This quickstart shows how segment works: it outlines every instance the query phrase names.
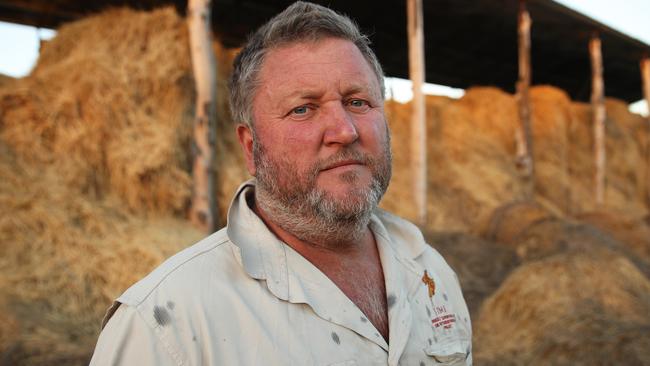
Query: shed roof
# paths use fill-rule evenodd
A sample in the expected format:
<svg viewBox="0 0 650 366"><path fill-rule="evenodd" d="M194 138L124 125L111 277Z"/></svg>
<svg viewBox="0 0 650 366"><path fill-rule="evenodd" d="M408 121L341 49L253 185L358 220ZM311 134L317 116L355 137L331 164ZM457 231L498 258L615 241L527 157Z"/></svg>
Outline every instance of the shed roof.
<svg viewBox="0 0 650 366"><path fill-rule="evenodd" d="M426 81L465 89L472 85L494 85L513 93L517 76L517 18L518 0L424 0L423 4L426 57ZM596 31L600 34L602 42L605 86L606 95L632 102L642 98L639 64L641 57L650 54L650 46L617 31L551 0L528 0L527 4L533 22L531 32L532 84L551 84L566 90L575 100L589 100L591 75L588 48L589 37ZM313 0L353 17L364 31L370 34L373 46L388 76L408 78L408 56L406 30L406 1L346 0ZM141 9L148 9L165 4L174 4L182 13L186 6L186 0L0 0L0 20L53 28L67 21L74 20L112 6L126 5ZM244 41L247 34L293 1L287 0L213 0L213 24L215 32L229 45L239 45Z"/></svg>

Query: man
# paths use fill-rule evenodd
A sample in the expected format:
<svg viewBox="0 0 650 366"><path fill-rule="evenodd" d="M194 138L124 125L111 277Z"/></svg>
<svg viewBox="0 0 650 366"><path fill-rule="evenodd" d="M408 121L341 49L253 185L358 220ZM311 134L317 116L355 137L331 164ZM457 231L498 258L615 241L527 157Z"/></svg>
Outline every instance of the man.
<svg viewBox="0 0 650 366"><path fill-rule="evenodd" d="M390 137L383 109L383 74L367 38L361 34L351 20L319 5L297 2L258 29L236 60L231 83L231 106L235 119L241 122L236 131L250 172L255 178L240 187L229 210L227 227L171 258L123 294L107 314L108 319L97 345L91 364L176 365L471 365L471 324L456 276L437 252L427 245L416 226L376 208L387 187L391 176Z"/></svg>

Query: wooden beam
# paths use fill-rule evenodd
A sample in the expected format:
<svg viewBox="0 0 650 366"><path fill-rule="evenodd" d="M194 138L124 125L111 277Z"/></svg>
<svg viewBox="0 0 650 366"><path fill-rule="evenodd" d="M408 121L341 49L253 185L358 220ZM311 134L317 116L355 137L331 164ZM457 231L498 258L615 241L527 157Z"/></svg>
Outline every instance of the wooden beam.
<svg viewBox="0 0 650 366"><path fill-rule="evenodd" d="M604 203L605 188L606 182L606 152L605 129L605 118L606 114L604 100L604 92L603 69L601 45L601 41L598 34L594 34L590 40L589 44L592 72L592 90L591 97L592 117L594 132L594 136L595 182L595 195L596 203L600 204Z"/></svg>
<svg viewBox="0 0 650 366"><path fill-rule="evenodd" d="M530 37L531 19L524 0L520 0L518 20L518 59L519 79L516 86L520 125L516 133L516 159L517 167L526 181L526 192L529 199L532 198L534 191L534 169L533 144L531 126L531 110L529 92L531 81L530 42Z"/></svg>
<svg viewBox="0 0 650 366"><path fill-rule="evenodd" d="M646 204L650 207L650 59L647 55L642 58L640 65L641 76L642 82L643 94L648 111L646 128L645 159L645 187L644 191Z"/></svg>
<svg viewBox="0 0 650 366"><path fill-rule="evenodd" d="M214 172L213 165L214 143L216 135L216 62L212 47L210 20L211 0L189 0L187 17L189 30L190 48L196 92L195 117L194 123L193 166L192 170L193 180L193 192L189 215L190 221L206 233L216 230L216 201L214 195Z"/></svg>
<svg viewBox="0 0 650 366"><path fill-rule="evenodd" d="M426 138L427 134L425 98L422 89L425 79L425 63L422 6L422 0L407 0L407 20L409 55L409 73L413 86L413 91L411 123L411 139L410 148L413 177L413 188L417 219L419 225L426 225L427 209L427 159Z"/></svg>

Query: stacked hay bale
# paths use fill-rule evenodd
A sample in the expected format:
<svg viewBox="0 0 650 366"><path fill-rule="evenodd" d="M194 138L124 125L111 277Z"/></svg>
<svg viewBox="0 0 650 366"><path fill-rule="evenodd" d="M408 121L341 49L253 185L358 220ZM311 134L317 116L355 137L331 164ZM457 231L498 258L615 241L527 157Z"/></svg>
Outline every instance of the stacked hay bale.
<svg viewBox="0 0 650 366"><path fill-rule="evenodd" d="M146 217L128 212L121 201L114 198L92 199L83 193L68 187L67 179L53 170L31 165L0 141L0 204L4 213L0 218L0 241L2 248L0 259L0 353L7 364L87 364L99 330L99 322L107 307L116 296L163 260L186 245L200 238L201 234L180 219L171 217Z"/></svg>
<svg viewBox="0 0 650 366"><path fill-rule="evenodd" d="M190 141L193 112L193 88L185 21L168 7L149 13L118 9L63 26L55 39L45 45L35 70L27 78L7 81L0 86L0 205L4 214L0 217L0 300L0 353L4 362L11 364L86 364L99 330L99 323L106 308L116 296L166 258L204 235L191 227L184 217L190 193ZM231 128L229 120L221 118L221 130ZM222 151L231 147L218 146Z"/></svg>
<svg viewBox="0 0 650 366"><path fill-rule="evenodd" d="M523 198L523 190L514 163L514 134L517 118L516 104L513 97L495 88L470 88L462 99L456 100L444 97L427 97L428 155L428 228L447 231L474 231L475 226L488 218L492 211L505 202ZM389 102L386 107L387 117L392 127L395 174L385 200L384 206L403 216L413 219L412 199L409 195L411 178L408 162L409 124L410 106Z"/></svg>
<svg viewBox="0 0 650 366"><path fill-rule="evenodd" d="M493 211L505 203L521 201L525 198L524 187L515 165L515 136L519 123L515 97L493 87L469 88L464 97L458 100L440 97L427 96L429 207L428 228L444 230L476 231L476 227L484 224ZM532 121L536 169L535 182L535 202L559 217L592 211L597 208L593 199L594 175L592 132L589 106L571 101L565 92L551 86L536 86L531 89ZM643 119L625 110L623 102L608 99L607 150L608 156L606 201L600 209L624 211L637 218L647 214L648 208L644 200L644 193L647 188L644 152L648 137ZM388 101L386 106L387 116L393 132L393 148L395 159L395 175L383 206L409 218L414 214L409 163L410 119L410 106Z"/></svg>
<svg viewBox="0 0 650 366"><path fill-rule="evenodd" d="M569 137L572 143L569 164L571 184L571 205L576 208L573 212L577 213L595 210L610 209L618 211L625 211L636 216L642 216L648 212L647 203L643 201L642 196L647 184L644 178L643 135L639 133L638 127L632 127L632 122L642 118L631 113L625 107L621 108L622 102L608 99L606 105L607 110L606 131L606 151L607 155L605 200L604 207L597 207L593 198L594 174L593 134L590 105L580 103L572 103L572 111L575 117L570 128Z"/></svg>
<svg viewBox="0 0 650 366"><path fill-rule="evenodd" d="M650 364L650 316L650 281L625 257L606 249L593 248L589 251L563 253L523 265L514 271L492 297L484 303L476 326L475 339L475 360L478 365L593 365L600 364L643 365Z"/></svg>

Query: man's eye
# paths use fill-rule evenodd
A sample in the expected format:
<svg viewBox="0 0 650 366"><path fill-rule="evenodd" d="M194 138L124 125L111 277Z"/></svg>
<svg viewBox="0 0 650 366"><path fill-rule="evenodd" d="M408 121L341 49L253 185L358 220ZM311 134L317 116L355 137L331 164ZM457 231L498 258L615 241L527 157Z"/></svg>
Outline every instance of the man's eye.
<svg viewBox="0 0 650 366"><path fill-rule="evenodd" d="M366 100L358 99L353 99L348 102L349 107L353 108L353 110L358 111L366 111L370 109L370 105Z"/></svg>
<svg viewBox="0 0 650 366"><path fill-rule="evenodd" d="M309 109L307 106L299 106L301 107L297 107L292 110L292 113L296 115L303 115L307 113Z"/></svg>

